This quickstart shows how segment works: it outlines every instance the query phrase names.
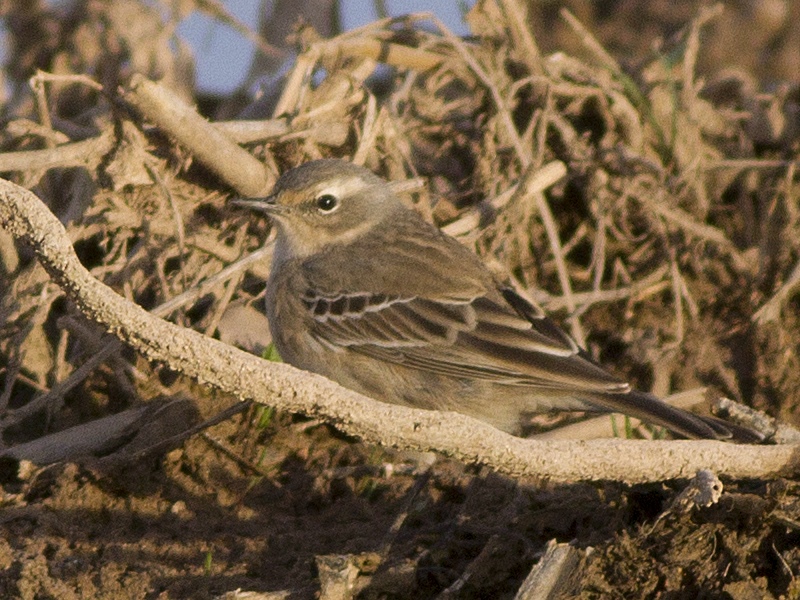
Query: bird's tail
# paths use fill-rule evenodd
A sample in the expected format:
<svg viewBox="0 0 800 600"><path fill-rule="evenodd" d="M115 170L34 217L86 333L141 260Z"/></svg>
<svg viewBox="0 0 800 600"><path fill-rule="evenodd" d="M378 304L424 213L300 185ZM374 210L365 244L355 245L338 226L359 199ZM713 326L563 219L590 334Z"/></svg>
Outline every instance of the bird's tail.
<svg viewBox="0 0 800 600"><path fill-rule="evenodd" d="M605 409L635 417L649 423L660 425L683 437L695 439L706 439L732 441L742 443L755 443L763 441L764 436L754 430L725 421L716 417L696 415L679 408L673 407L651 394L634 390L628 393L612 394L598 394L591 397L591 402Z"/></svg>

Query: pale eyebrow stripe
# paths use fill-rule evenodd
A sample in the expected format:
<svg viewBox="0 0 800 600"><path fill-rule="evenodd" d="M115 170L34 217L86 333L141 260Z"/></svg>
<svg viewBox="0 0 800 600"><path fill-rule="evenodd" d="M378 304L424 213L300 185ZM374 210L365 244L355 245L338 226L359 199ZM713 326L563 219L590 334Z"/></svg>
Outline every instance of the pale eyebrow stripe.
<svg viewBox="0 0 800 600"><path fill-rule="evenodd" d="M367 183L358 177L348 176L350 177L336 179L328 182L315 188L315 195L320 195L324 193L329 193L341 197L357 192L367 187Z"/></svg>

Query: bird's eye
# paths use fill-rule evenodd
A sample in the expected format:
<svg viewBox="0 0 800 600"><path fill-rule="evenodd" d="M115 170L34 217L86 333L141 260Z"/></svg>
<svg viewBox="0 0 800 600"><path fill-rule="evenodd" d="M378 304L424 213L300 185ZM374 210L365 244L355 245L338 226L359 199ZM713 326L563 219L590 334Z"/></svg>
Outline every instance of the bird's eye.
<svg viewBox="0 0 800 600"><path fill-rule="evenodd" d="M315 202L317 207L320 212L325 213L330 213L334 211L339 205L339 201L337 197L331 194L323 194L316 198Z"/></svg>

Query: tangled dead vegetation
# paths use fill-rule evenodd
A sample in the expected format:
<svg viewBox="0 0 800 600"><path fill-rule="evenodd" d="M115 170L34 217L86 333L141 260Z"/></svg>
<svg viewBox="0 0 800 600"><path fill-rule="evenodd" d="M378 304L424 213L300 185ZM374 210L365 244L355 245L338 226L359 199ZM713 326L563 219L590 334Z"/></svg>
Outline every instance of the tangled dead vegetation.
<svg viewBox="0 0 800 600"><path fill-rule="evenodd" d="M581 51L543 54L528 27L521 5L513 1L481 1L467 16L474 38L453 35L431 14L387 19L329 39L301 27L296 36L300 52L283 79L246 109L249 120L208 122L192 108L192 91L181 77L185 56L169 47L168 28L138 3L96 3L83 24L63 34L84 41L95 18L116 34L137 9L142 31L126 31L129 55L109 64L107 50L76 42L51 73L38 72L7 106L0 171L36 193L64 225L81 262L93 276L157 316L259 353L269 343L265 321L256 308L268 267L268 224L226 206L230 197L267 191L279 172L312 158L346 157L395 182L398 192L427 218L475 249L500 276L525 291L561 320L600 362L641 387L662 394L703 386L797 424L800 346L797 288L800 286L800 197L797 171L800 150L800 86L791 82L766 95L746 75L729 72L705 80L696 75L702 32L720 8L705 8L668 47L634 71L624 69L568 11L561 15ZM0 269L6 293L0 298L0 351L5 366L0 390L0 426L8 445L111 415L113 426L122 427L87 464L104 471L182 441L185 428L232 403L211 395L165 367L129 353L78 312L27 249L0 230ZM271 467L285 472L289 458L312 456L341 467L341 456L353 450L328 450L334 435L311 450L288 446L275 451ZM197 402L165 400L140 419L134 444L119 455L120 444L130 442L131 421L113 423L113 416L158 397L172 398L189 390ZM782 546L789 539L776 533L782 520L761 515L760 539ZM772 503L797 523L791 492L769 488ZM229 423L224 446L246 444ZM648 582L655 590L678 584L664 576ZM195 439L182 461L199 465ZM286 431L304 431L307 426L282 417ZM656 538L641 533L623 539L645 545ZM428 589L444 589L460 580L426 582ZM484 546L478 558L486 563L498 540ZM722 587L721 573L696 580ZM628 545L607 550L610 557L629 551ZM747 558L735 555L743 579ZM774 584L773 593L786 593L789 584ZM797 555L780 555L796 569ZM610 586L617 574L602 572Z"/></svg>

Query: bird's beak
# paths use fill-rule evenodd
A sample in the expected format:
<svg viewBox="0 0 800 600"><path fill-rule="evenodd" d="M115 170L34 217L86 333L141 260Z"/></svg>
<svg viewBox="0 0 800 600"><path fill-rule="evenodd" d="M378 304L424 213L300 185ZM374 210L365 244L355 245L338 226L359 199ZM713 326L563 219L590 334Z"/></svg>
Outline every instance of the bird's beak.
<svg viewBox="0 0 800 600"><path fill-rule="evenodd" d="M277 198L276 194L274 194L261 198L238 198L231 201L231 204L272 215L276 215L283 211L283 207L276 202Z"/></svg>

